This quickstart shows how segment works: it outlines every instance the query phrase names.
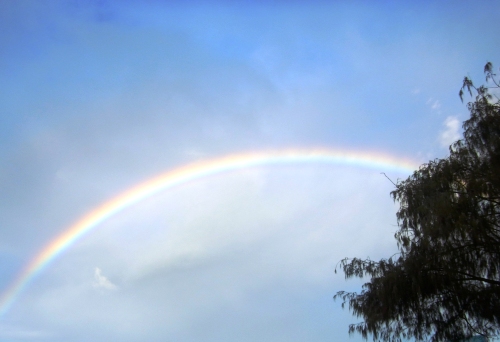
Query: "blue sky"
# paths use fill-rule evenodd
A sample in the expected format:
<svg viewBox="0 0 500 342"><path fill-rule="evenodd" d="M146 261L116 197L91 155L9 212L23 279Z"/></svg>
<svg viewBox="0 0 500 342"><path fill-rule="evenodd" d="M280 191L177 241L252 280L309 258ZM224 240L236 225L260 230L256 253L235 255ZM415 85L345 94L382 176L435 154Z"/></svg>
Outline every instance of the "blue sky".
<svg viewBox="0 0 500 342"><path fill-rule="evenodd" d="M397 1L195 1L188 4L176 1L1 1L0 5L0 285L4 290L38 251L85 213L128 188L155 175L194 162L236 153L294 148L326 148L384 154L421 163L447 155L447 146L460 137L462 122L469 114L457 95L465 75L482 84L482 69L487 60L498 66L498 2ZM344 166L306 165L254 168L200 180L153 197L113 217L76 243L46 268L26 289L0 321L0 341L144 341L347 341L347 324L358 321L331 298L339 290L360 290L361 281L347 281L333 271L337 262L345 256L380 258L395 252L396 208L389 195L393 185L379 173L384 171L394 180L408 177L403 172Z"/></svg>

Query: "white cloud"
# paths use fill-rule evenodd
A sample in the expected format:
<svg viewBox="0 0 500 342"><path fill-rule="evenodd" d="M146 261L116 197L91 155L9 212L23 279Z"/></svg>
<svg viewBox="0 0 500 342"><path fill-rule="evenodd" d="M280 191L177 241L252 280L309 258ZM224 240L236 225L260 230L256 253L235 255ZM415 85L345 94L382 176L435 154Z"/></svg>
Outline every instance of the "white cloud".
<svg viewBox="0 0 500 342"><path fill-rule="evenodd" d="M443 147L447 147L451 144L461 138L460 131L461 126L460 122L457 118L453 116L448 116L444 122L445 128L440 134L440 142Z"/></svg>
<svg viewBox="0 0 500 342"><path fill-rule="evenodd" d="M102 276L102 272L100 268L96 267L94 275L95 281L92 285L96 288L102 288L110 290L114 290L118 287L110 281L103 274Z"/></svg>

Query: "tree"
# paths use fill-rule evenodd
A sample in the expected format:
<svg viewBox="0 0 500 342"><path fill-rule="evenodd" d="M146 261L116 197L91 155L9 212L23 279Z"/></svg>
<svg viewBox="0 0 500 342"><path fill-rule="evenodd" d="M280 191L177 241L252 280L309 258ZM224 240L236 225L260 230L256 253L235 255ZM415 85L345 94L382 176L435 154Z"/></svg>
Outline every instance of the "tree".
<svg viewBox="0 0 500 342"><path fill-rule="evenodd" d="M464 137L450 146L449 157L430 161L423 165L404 181L398 181L390 196L401 205L397 213L398 230L395 235L399 252L391 257L377 261L355 258L341 260L339 264L346 278L370 276L371 280L364 284L361 293L340 291L333 298L343 300L342 307L346 304L355 316L363 318L363 322L349 325L349 333L359 332L365 339L371 334L374 340L395 341L412 338L418 341L437 341L458 340L477 335L488 337L499 335L500 329L500 101L495 93L500 87L491 63L487 63L485 69L487 85L476 88L467 76L459 93L461 100L466 89L471 96L476 93L475 101L467 103L471 118L463 123Z"/></svg>

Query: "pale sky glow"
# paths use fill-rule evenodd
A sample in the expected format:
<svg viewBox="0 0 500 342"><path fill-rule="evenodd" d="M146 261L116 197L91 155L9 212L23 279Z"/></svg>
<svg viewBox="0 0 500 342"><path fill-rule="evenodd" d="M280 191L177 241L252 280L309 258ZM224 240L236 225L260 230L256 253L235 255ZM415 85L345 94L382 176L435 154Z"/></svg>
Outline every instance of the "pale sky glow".
<svg viewBox="0 0 500 342"><path fill-rule="evenodd" d="M464 75L483 83L482 67L489 60L498 68L498 16L500 5L497 1L462 2L318 1L197 1L187 5L179 1L146 1L8 0L0 2L0 289L1 298L31 261L69 227L108 201L155 176L195 163L202 163L232 155L291 150L335 150L392 161L385 163L310 162L259 164L197 178L144 199L114 215L74 243L38 273L14 299L0 320L0 341L361 341L360 336L347 336L347 324L359 321L331 298L339 290L360 290L362 280L345 281L343 275L333 273L338 261L347 256L382 258L395 253L396 205L388 194L394 187L381 173L394 180L406 178L411 171L395 167L446 156L449 144L461 137L461 124L469 114L457 95Z"/></svg>

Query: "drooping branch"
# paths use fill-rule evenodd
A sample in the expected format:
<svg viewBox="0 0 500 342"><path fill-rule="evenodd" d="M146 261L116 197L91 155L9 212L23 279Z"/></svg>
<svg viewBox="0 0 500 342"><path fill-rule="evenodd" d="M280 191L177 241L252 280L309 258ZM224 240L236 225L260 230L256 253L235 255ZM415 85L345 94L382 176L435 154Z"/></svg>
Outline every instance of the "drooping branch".
<svg viewBox="0 0 500 342"><path fill-rule="evenodd" d="M476 92L475 101L467 105L472 117L463 124L464 138L451 145L449 158L433 160L423 165L404 181L397 182L390 196L401 205L396 215L399 228L395 235L399 253L389 258L378 261L357 258L341 260L338 265L344 272L346 278L370 276L370 281L364 284L360 293L339 291L333 298L342 300L342 308L346 303L355 316L362 317L364 321L349 326L349 333L359 332L364 339L370 334L375 340L390 341L400 341L411 338L421 341L459 340L477 334L484 336L494 336L500 334L500 101L494 102L489 89L500 87L497 77L493 72L493 65L489 62L484 69L488 81L494 85L476 87L468 77L464 79L459 95L463 101L464 90L472 96Z"/></svg>

